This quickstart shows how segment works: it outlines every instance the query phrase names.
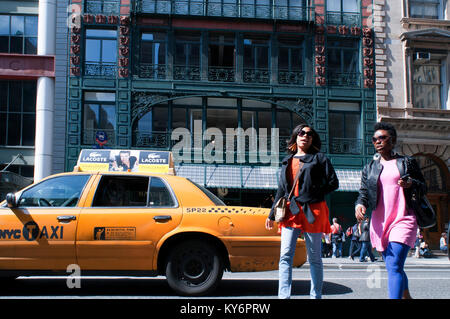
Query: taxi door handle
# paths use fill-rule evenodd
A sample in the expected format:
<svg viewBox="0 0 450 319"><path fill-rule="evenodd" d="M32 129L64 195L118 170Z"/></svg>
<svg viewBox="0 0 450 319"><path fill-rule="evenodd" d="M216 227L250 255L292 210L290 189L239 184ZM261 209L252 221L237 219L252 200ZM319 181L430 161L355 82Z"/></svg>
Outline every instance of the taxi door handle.
<svg viewBox="0 0 450 319"><path fill-rule="evenodd" d="M63 216L58 216L57 219L58 221L63 222L70 222L72 220L76 220L76 216L72 215L61 215Z"/></svg>
<svg viewBox="0 0 450 319"><path fill-rule="evenodd" d="M159 216L155 216L152 218L156 221L154 222L164 223L169 221L173 218L169 215L157 215Z"/></svg>

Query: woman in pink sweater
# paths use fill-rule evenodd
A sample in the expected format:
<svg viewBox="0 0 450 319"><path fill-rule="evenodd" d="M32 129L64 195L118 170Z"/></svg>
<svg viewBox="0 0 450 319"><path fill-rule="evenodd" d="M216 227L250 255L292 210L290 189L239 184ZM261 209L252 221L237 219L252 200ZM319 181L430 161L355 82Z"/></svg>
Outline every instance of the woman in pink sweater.
<svg viewBox="0 0 450 319"><path fill-rule="evenodd" d="M382 253L388 274L388 281L389 297L393 299L411 298L408 287L408 280L403 268L410 248L414 246L417 230L417 223L414 211L410 207L411 193L412 187L420 188L422 192L426 194L426 186L423 176L417 163L414 159L399 155L393 152L397 136L395 128L389 123L376 123L374 135L372 139L377 154L371 162L364 167L361 180L361 186L355 209L355 215L358 220L362 220L365 216L367 207L373 208L371 217L370 230L370 239L373 247Z"/></svg>

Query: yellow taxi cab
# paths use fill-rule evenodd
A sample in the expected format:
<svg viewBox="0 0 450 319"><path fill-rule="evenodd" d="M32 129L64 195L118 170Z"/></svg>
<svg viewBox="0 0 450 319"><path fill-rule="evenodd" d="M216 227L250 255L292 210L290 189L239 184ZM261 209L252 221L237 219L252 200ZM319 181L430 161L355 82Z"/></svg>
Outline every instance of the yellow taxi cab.
<svg viewBox="0 0 450 319"><path fill-rule="evenodd" d="M164 275L172 289L182 295L204 295L210 293L217 287L225 270L233 272L248 272L274 270L278 268L280 238L275 227L272 231L265 230L264 223L270 209L249 207L227 206L211 192L186 178L175 175L171 152L98 150L83 150L74 172L53 175L14 194L8 194L6 200L0 204L0 275L14 277L22 275L57 274L65 273L69 265L78 264L82 276L93 273L107 275L123 274L135 276ZM298 268L306 261L305 242L299 239L293 265Z"/></svg>

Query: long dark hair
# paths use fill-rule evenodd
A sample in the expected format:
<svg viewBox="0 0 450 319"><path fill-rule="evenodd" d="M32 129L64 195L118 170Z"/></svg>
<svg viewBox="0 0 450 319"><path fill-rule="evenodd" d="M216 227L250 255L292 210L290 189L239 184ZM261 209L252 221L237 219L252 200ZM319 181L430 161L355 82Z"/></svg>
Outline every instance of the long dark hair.
<svg viewBox="0 0 450 319"><path fill-rule="evenodd" d="M306 127L310 128L311 132L313 133L312 138L312 143L307 152L311 154L314 154L319 152L321 147L321 141L320 137L314 129L310 126L306 124L300 124L293 129L290 139L287 142L287 152L291 154L296 154L297 152L297 138L298 134L302 129Z"/></svg>

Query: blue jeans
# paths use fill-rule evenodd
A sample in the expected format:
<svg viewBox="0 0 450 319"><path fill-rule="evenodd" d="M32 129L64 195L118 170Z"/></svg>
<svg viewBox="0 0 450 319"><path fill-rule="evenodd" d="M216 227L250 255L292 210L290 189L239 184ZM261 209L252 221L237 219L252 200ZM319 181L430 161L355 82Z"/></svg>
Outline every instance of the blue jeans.
<svg viewBox="0 0 450 319"><path fill-rule="evenodd" d="M332 243L333 247L333 255L338 258L343 256L342 251L342 242L333 241Z"/></svg>
<svg viewBox="0 0 450 319"><path fill-rule="evenodd" d="M281 234L281 243L279 267L279 283L278 298L283 299L289 299L291 295L292 277L292 268L297 239L299 237L301 230L296 228L286 227L282 227ZM321 243L322 233L304 233L306 244L308 260L310 265L311 283L310 294L310 298L315 299L321 299L322 295L323 277L323 267L321 253Z"/></svg>
<svg viewBox="0 0 450 319"><path fill-rule="evenodd" d="M361 248L360 257L360 261L362 262L364 261L366 256L369 256L372 262L373 260L374 262L375 258L372 252L372 247L370 241L362 241L361 244L362 244Z"/></svg>
<svg viewBox="0 0 450 319"><path fill-rule="evenodd" d="M401 299L405 290L408 290L408 279L404 270L404 266L410 247L406 244L395 242L390 242L385 250L382 254L385 261L385 264L388 275L388 283L389 299Z"/></svg>

